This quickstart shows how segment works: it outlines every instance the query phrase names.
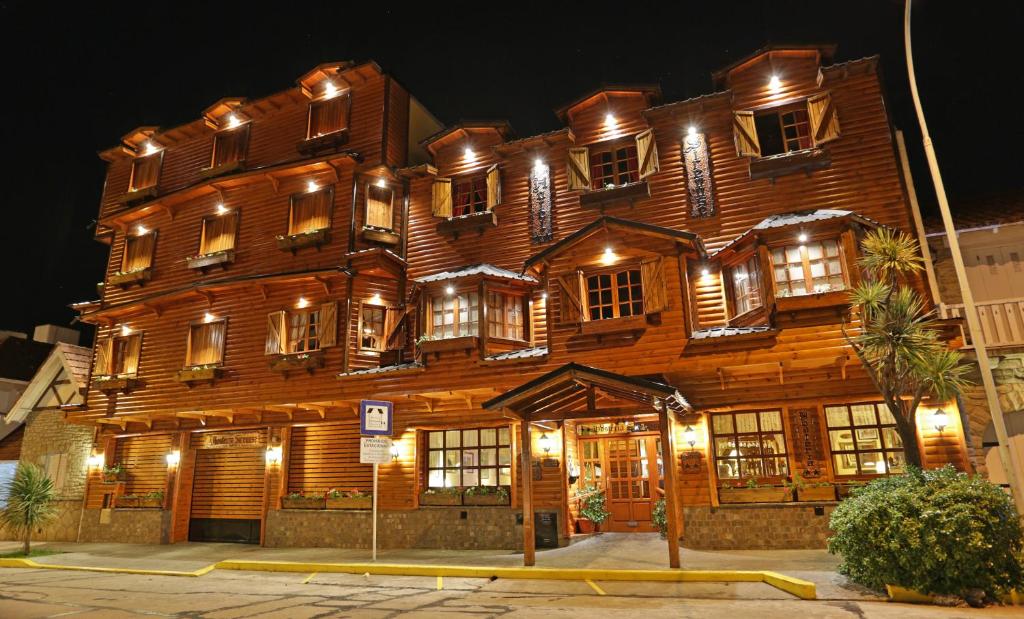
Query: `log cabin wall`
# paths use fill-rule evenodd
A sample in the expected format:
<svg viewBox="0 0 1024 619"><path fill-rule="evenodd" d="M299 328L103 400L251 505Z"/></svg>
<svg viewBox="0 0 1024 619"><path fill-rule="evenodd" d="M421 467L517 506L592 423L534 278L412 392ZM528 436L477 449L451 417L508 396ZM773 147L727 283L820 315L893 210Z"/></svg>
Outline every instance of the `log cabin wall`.
<svg viewBox="0 0 1024 619"><path fill-rule="evenodd" d="M121 438L117 442L114 460L124 467L126 477L125 494L143 495L154 492L166 492L168 470L166 456L170 451L176 436L169 434L152 434Z"/></svg>

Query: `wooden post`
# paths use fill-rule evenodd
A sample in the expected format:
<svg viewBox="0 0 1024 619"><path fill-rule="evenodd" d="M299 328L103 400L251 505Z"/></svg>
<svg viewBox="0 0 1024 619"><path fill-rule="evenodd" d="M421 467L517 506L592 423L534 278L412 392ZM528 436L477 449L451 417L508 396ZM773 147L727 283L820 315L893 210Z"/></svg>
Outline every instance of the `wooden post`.
<svg viewBox="0 0 1024 619"><path fill-rule="evenodd" d="M659 415L659 422L662 446L662 456L664 469L667 530L669 557L670 568L680 568L679 545L679 538L682 529L680 525L677 497L676 461L673 436L672 419L668 412L667 405L663 403Z"/></svg>
<svg viewBox="0 0 1024 619"><path fill-rule="evenodd" d="M532 485L532 462L529 420L524 418L521 423L521 451L523 524L524 566L533 566L535 562L535 528L533 508Z"/></svg>

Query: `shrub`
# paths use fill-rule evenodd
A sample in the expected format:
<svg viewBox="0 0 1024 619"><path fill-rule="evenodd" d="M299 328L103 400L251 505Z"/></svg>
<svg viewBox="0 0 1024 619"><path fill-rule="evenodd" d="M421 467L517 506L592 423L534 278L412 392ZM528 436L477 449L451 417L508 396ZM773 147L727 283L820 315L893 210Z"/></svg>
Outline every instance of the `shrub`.
<svg viewBox="0 0 1024 619"><path fill-rule="evenodd" d="M586 488L584 492L590 493L583 501L580 511L581 516L599 525L607 519L611 514L605 507L606 498L603 492L599 491L596 487L591 486Z"/></svg>
<svg viewBox="0 0 1024 619"><path fill-rule="evenodd" d="M0 511L0 526L4 527L22 539L24 556L29 556L32 532L48 523L56 517L55 494L53 483L41 468L34 464L23 462L18 467L14 477L9 484L7 507Z"/></svg>
<svg viewBox="0 0 1024 619"><path fill-rule="evenodd" d="M829 552L843 557L839 571L858 583L880 591L888 583L930 594L963 596L973 589L996 595L1020 588L1024 582L1024 544L1020 522L1010 498L998 487L977 476L970 477L948 466L938 470L922 471L913 467L906 474L877 480L858 490L835 509L829 525L834 532L828 543Z"/></svg>
<svg viewBox="0 0 1024 619"><path fill-rule="evenodd" d="M662 538L667 538L668 534L668 527L666 511L666 503L664 498L657 501L652 512L652 522L658 529Z"/></svg>

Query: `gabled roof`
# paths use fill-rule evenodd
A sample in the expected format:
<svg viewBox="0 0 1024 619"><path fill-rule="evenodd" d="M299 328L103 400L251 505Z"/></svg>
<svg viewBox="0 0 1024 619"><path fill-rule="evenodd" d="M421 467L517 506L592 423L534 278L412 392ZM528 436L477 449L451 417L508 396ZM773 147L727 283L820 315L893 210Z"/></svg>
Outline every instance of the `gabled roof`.
<svg viewBox="0 0 1024 619"><path fill-rule="evenodd" d="M64 371L80 393L86 388L92 359L91 349L58 342L35 373L25 390L5 417L7 424L24 422L27 417L56 378Z"/></svg>
<svg viewBox="0 0 1024 619"><path fill-rule="evenodd" d="M687 231L677 230L647 223L628 220L606 215L599 218L572 234L532 256L525 261L523 270L524 272L535 264L559 254L569 248L584 240L598 231L616 229L634 231L639 233L680 242L689 245L701 256L705 255L703 244L698 235Z"/></svg>
<svg viewBox="0 0 1024 619"><path fill-rule="evenodd" d="M616 95L640 95L646 97L648 106L660 100L662 92L659 84L603 84L555 110L556 115L562 122L566 122L577 107L582 106L596 98L605 98Z"/></svg>
<svg viewBox="0 0 1024 619"><path fill-rule="evenodd" d="M852 211L835 209L819 209L811 211L802 211L790 213L773 215L763 220L727 243L716 251L711 257L715 257L761 231L800 225L833 219L848 218L871 227L878 227L883 225L876 221L862 216Z"/></svg>
<svg viewBox="0 0 1024 619"><path fill-rule="evenodd" d="M431 154L435 154L441 148L451 142L470 137L474 134L496 133L503 141L514 133L509 122L505 120L485 120L483 121L461 121L427 137L420 142Z"/></svg>
<svg viewBox="0 0 1024 619"><path fill-rule="evenodd" d="M447 271L418 278L413 281L419 284L432 283L442 281L459 279L477 275L533 283L537 283L536 279L530 276L514 272L489 264L484 263L465 267L451 271Z"/></svg>
<svg viewBox="0 0 1024 619"><path fill-rule="evenodd" d="M820 64L832 61L837 48L837 44L789 44L769 43L763 47L723 67L712 72L712 79L715 86L721 86L731 72L755 61L764 55L789 55L818 54Z"/></svg>

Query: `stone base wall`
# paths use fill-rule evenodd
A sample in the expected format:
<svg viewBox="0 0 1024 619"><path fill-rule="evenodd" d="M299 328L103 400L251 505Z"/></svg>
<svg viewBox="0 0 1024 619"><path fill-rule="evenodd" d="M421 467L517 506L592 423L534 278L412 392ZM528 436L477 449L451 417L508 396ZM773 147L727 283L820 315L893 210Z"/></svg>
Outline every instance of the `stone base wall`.
<svg viewBox="0 0 1024 619"><path fill-rule="evenodd" d="M82 499L69 499L56 501L57 516L51 523L33 532L31 541L76 541L78 534L79 524L82 511ZM15 540L19 538L4 528L0 528L0 540Z"/></svg>
<svg viewBox="0 0 1024 619"><path fill-rule="evenodd" d="M967 377L975 384L966 390L961 399L965 408L969 429L969 452L976 470L983 475L988 473L985 463L987 448L983 446L985 432L992 422L979 371L976 365L976 356L972 350L966 357L967 362L972 362L972 372ZM999 401L1003 414L1024 410L1024 352L1020 349L988 351Z"/></svg>
<svg viewBox="0 0 1024 619"><path fill-rule="evenodd" d="M716 507L704 506L683 507L684 525L683 547L702 550L818 549L825 548L827 539L831 533L828 526L830 516L835 507L836 503L813 503L786 505L733 505ZM821 508L822 515L815 515L815 507Z"/></svg>
<svg viewBox="0 0 1024 619"><path fill-rule="evenodd" d="M410 511L381 511L378 515L378 549L419 548L461 550L476 549L499 549L522 550L522 525L516 523L519 511L504 507L426 507ZM371 511L319 510L269 510L266 522L265 545L269 547L320 547L371 548Z"/></svg>
<svg viewBox="0 0 1024 619"><path fill-rule="evenodd" d="M171 512L157 509L88 509L84 512L80 542L115 542L149 544L163 544L169 542L170 520ZM108 512L109 522L104 522L103 512Z"/></svg>

